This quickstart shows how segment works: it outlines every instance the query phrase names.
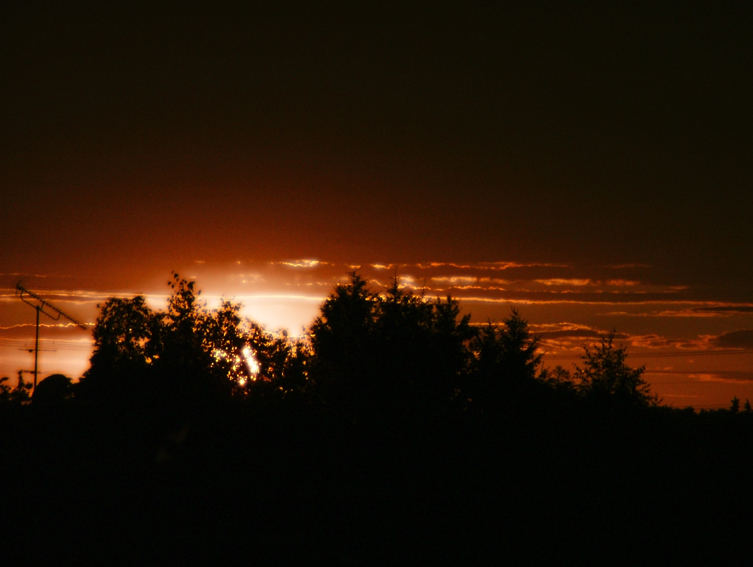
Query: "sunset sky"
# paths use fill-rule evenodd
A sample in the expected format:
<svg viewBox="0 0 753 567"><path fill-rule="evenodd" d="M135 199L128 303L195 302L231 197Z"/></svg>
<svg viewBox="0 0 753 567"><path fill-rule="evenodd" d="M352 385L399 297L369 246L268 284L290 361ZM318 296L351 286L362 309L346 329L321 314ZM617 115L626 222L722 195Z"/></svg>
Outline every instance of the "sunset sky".
<svg viewBox="0 0 753 567"><path fill-rule="evenodd" d="M0 237L0 376L31 368L35 313L14 296L18 280L84 322L94 321L97 303L114 294L146 293L159 306L171 269L196 279L210 301L222 295L244 302L247 314L272 328L286 327L295 335L308 325L331 287L357 266L377 291L394 277L430 295L454 295L476 323L502 320L515 305L541 336L548 365L573 365L586 342L614 328L666 404L721 407L734 395L753 400L753 104L752 13L713 5L670 9L545 7L519 9L458 5L454 10L381 4L353 9L289 4L283 9L159 9L135 5L114 10L11 7L0 25L3 67ZM87 366L91 335L68 328L42 327L41 371L80 374Z"/></svg>

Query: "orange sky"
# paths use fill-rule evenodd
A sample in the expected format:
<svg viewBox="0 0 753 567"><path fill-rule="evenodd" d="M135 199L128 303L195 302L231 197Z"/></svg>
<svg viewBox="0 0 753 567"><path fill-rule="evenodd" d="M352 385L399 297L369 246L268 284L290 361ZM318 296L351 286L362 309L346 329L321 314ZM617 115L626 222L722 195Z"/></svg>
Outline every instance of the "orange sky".
<svg viewBox="0 0 753 567"><path fill-rule="evenodd" d="M717 405L750 395L753 268L747 253L753 243L753 167L750 13L709 5L703 11L605 6L599 8L472 5L452 10L355 6L335 12L304 3L235 12L213 9L174 11L136 3L116 11L18 5L8 9L0 35L4 73L0 221L0 374L30 365L27 351L33 312L12 295L18 279L84 319L93 320L96 303L112 293L163 293L171 269L194 275L209 295L231 294L248 304L249 314L272 326L308 324L319 301L352 264L362 265L377 289L395 271L433 293L453 292L477 321L502 319L514 303L545 338L549 361L572 361L580 342L615 327L669 404ZM43 356L43 369L84 368L86 339L45 327L44 340L59 341ZM323 264L302 269L273 262L315 258Z"/></svg>

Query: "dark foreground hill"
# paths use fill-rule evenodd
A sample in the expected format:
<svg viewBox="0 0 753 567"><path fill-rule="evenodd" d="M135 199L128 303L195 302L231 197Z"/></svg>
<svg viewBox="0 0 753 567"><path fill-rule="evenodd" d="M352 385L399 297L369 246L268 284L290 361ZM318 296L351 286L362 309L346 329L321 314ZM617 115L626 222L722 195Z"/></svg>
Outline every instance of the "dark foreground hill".
<svg viewBox="0 0 753 567"><path fill-rule="evenodd" d="M491 415L437 407L412 412L376 411L345 413L300 399L211 405L130 408L70 402L46 407L14 407L2 413L3 539L1 554L15 564L41 559L49 564L95 561L102 564L157 564L227 562L274 564L320 560L335 565L530 563L534 562L628 564L671 561L688 554L709 562L731 555L745 558L750 521L753 420L746 414L717 413L701 415L658 408L619 411L510 403Z"/></svg>

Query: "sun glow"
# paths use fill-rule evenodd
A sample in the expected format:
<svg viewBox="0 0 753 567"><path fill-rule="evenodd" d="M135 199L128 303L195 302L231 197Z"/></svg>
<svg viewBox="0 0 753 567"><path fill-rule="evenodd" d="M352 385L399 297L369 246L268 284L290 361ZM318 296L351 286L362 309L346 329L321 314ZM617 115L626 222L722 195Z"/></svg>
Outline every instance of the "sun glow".
<svg viewBox="0 0 753 567"><path fill-rule="evenodd" d="M258 361L252 348L248 345L243 348L242 353L246 362L252 381L255 381L260 371L260 365ZM245 383L245 378L238 382L242 387Z"/></svg>
<svg viewBox="0 0 753 567"><path fill-rule="evenodd" d="M245 363L248 370L250 380L254 382L257 378L261 368L253 350L249 345L245 345L241 351L241 355L232 357L226 352L220 349L215 349L212 353L216 361L225 360L231 360L232 367L229 371L229 377L236 377L238 385L242 387L245 386L248 380L240 371L240 365Z"/></svg>

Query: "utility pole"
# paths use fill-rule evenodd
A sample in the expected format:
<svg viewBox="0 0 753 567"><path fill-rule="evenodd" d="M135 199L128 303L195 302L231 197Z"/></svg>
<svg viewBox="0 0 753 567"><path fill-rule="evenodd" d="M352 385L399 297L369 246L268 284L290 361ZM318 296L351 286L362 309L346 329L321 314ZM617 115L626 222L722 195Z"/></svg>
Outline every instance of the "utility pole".
<svg viewBox="0 0 753 567"><path fill-rule="evenodd" d="M20 299L35 309L36 314L35 335L34 360L34 368L33 391L36 390L38 374L39 334L40 318L40 313L44 314L53 320L57 321L63 317L82 329L87 331L87 327L48 302L38 295L28 290L19 283L16 286L17 294Z"/></svg>

